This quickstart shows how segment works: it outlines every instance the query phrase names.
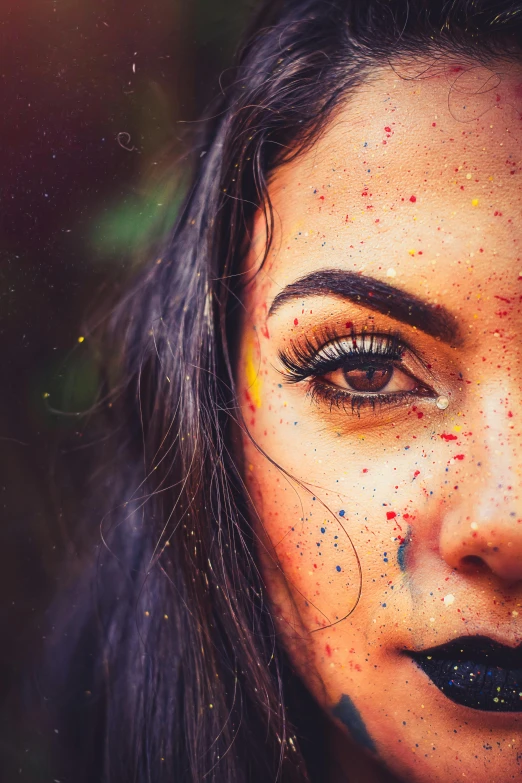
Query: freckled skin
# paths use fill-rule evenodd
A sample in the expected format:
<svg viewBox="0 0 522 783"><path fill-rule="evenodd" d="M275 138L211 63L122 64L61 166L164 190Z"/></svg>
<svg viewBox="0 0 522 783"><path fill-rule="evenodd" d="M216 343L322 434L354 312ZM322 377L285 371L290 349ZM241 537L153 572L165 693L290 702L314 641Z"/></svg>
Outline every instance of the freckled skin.
<svg viewBox="0 0 522 783"><path fill-rule="evenodd" d="M261 542L259 554L278 626L295 666L336 727L358 741L367 781L386 780L383 771L413 783L505 782L522 776L522 713L489 713L458 706L445 697L402 651L441 645L460 635L482 634L512 646L522 643L522 360L521 143L522 75L519 66L500 64L492 69L461 67L423 76L422 80L402 80L390 69L351 98L310 151L275 173L270 189L276 215L274 244L267 262L243 293L245 309L237 368L238 391L247 428L260 451L244 436L245 474ZM309 397L307 381L285 384L278 352L327 328L347 337L366 328L382 334L398 333L412 349L410 372L450 401L446 410L437 409L435 398L421 397L356 413ZM266 319L275 294L302 276L325 267L363 273L449 310L462 337L451 345L350 301L320 295L287 302ZM263 224L259 216L245 269L257 270L264 239ZM343 702L361 719L366 743L338 712ZM253 343L260 378L252 394L251 369L245 370ZM486 93L481 87L490 76L496 87Z"/></svg>

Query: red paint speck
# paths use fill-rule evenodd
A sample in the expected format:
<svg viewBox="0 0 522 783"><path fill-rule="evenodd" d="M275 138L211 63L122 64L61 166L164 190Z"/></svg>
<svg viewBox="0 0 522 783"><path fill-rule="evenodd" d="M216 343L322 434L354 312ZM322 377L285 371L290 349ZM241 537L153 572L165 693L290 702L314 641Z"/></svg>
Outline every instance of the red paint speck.
<svg viewBox="0 0 522 783"><path fill-rule="evenodd" d="M327 644L325 647L325 650L328 657L331 657L332 655L332 651L330 645Z"/></svg>
<svg viewBox="0 0 522 783"><path fill-rule="evenodd" d="M459 454L455 456L456 461L457 460L461 460L460 461L464 460L465 456L464 454Z"/></svg>
<svg viewBox="0 0 522 783"><path fill-rule="evenodd" d="M366 469L365 467L362 471L363 473L367 473L368 471L367 467Z"/></svg>
<svg viewBox="0 0 522 783"><path fill-rule="evenodd" d="M298 320L296 317L294 320L294 325L297 326L298 324Z"/></svg>
<svg viewBox="0 0 522 783"><path fill-rule="evenodd" d="M392 511L388 511L387 513L386 511L386 516L387 520L390 520L396 518L396 512Z"/></svg>
<svg viewBox="0 0 522 783"><path fill-rule="evenodd" d="M457 440L457 436L453 434L443 433L440 436L442 440L449 441Z"/></svg>
<svg viewBox="0 0 522 783"><path fill-rule="evenodd" d="M420 471L418 470L417 469L414 473L414 477L418 477L416 476L420 475Z"/></svg>
<svg viewBox="0 0 522 783"><path fill-rule="evenodd" d="M256 412L256 408L252 400L252 398L249 392L245 391L246 398L249 404L249 406L250 410L254 413Z"/></svg>
<svg viewBox="0 0 522 783"><path fill-rule="evenodd" d="M353 325L353 322L349 321L347 321L345 325L346 330L347 329L351 329Z"/></svg>
<svg viewBox="0 0 522 783"><path fill-rule="evenodd" d="M412 195L409 200L411 201L409 202L415 203L417 199L416 200L416 196Z"/></svg>
<svg viewBox="0 0 522 783"><path fill-rule="evenodd" d="M391 128L389 126L385 126L384 128L385 132L389 133L391 132Z"/></svg>

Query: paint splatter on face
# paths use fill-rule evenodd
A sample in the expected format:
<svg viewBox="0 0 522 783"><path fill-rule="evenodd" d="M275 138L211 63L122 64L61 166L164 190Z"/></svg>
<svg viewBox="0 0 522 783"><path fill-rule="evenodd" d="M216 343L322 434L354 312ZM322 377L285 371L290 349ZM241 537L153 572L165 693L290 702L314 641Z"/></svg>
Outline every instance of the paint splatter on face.
<svg viewBox="0 0 522 783"><path fill-rule="evenodd" d="M411 526L412 525L408 525L407 531L405 536L401 541L397 550L397 561L400 569L403 574L407 571L408 559L408 551L410 547L412 542L413 530Z"/></svg>
<svg viewBox="0 0 522 783"><path fill-rule="evenodd" d="M376 750L374 742L368 732L359 712L350 697L343 693L338 703L333 710L333 715L345 725L354 740L367 750L374 752Z"/></svg>
<svg viewBox="0 0 522 783"><path fill-rule="evenodd" d="M281 636L296 667L334 725L357 743L369 763L417 783L508 781L522 774L522 682L513 663L513 649L522 642L522 286L521 185L522 99L517 92L522 76L517 65L486 69L453 64L418 81L402 79L390 68L350 102L312 149L273 175L271 193L276 215L276 234L268 260L245 292L237 375L246 428L261 451L244 435L245 479L259 518L260 558ZM489 667L491 681L511 683L507 691L484 699L475 686L479 672ZM477 81L495 76L494 91L478 90ZM246 265L260 256L257 245Z"/></svg>

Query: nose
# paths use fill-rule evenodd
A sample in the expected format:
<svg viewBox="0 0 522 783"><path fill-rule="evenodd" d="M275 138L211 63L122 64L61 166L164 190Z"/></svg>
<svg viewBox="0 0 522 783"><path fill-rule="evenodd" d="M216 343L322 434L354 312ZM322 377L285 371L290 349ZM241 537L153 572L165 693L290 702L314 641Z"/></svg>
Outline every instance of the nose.
<svg viewBox="0 0 522 783"><path fill-rule="evenodd" d="M466 455L467 469L461 471L462 478L447 505L441 521L439 544L441 556L452 568L463 571L488 570L503 581L511 583L522 580L522 443L519 435L515 435L514 430L506 434L505 412L500 421L496 411L490 415L483 409L481 441L474 444ZM499 431L503 424L505 430Z"/></svg>
<svg viewBox="0 0 522 783"><path fill-rule="evenodd" d="M443 520L440 541L440 552L442 557L452 568L467 572L478 569L488 570L504 581L512 583L522 580L522 519L508 509L511 507L500 499L501 506L484 515L478 511L476 503L472 514L468 513L461 507L448 512Z"/></svg>

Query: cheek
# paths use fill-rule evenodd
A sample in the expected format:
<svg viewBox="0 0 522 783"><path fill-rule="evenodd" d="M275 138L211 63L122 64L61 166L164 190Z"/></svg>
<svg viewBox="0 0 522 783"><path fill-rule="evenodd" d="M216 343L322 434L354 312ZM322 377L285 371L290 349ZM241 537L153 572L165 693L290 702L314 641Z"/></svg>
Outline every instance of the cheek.
<svg viewBox="0 0 522 783"><path fill-rule="evenodd" d="M272 582L271 596L291 624L298 622L309 631L342 621L358 605L353 619L369 633L375 617L385 612L387 605L386 593L397 588L412 560L412 550L408 545L412 530L417 529L419 537L426 542L435 526L434 521L441 503L441 494L432 488L443 484L440 467L414 449L370 445L356 436L336 439L291 422L296 413L287 407L274 412L277 422L273 422L269 411L258 411L253 435L267 456L259 452L247 438L244 443L247 465L247 484L265 534L264 540L271 553L263 561ZM283 587L281 572L286 580Z"/></svg>
<svg viewBox="0 0 522 783"><path fill-rule="evenodd" d="M244 435L245 479L255 510L254 516L262 542L260 555L271 598L279 615L289 626L310 631L340 623L336 631L345 634L343 620L350 615L350 628L372 638L400 611L402 624L410 614L414 583L437 580L441 567L437 537L441 517L456 483L456 474L464 463L449 458L463 448L456 445L456 435L439 433L437 423L427 416L419 418L414 408L403 416L385 412L376 414L377 419L330 412L326 406L323 412L295 389L287 387L275 373L272 360L266 360L265 341L256 335L254 340L245 340L241 360L243 369L239 391L245 423L252 440ZM446 416L445 428L454 426Z"/></svg>

